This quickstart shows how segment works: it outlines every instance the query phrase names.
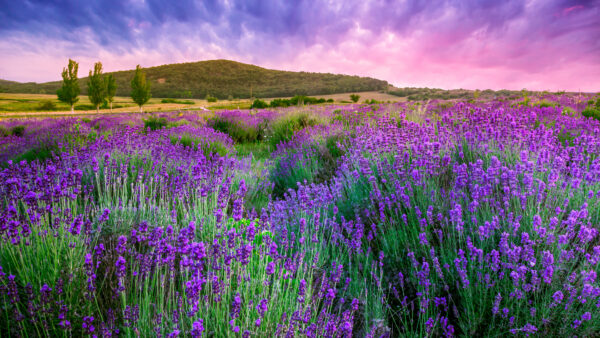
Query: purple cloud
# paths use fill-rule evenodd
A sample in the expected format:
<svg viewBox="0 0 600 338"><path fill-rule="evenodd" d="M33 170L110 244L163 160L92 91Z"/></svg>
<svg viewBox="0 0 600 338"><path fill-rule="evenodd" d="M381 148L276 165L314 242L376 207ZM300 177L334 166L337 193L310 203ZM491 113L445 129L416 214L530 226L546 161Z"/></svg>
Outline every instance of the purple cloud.
<svg viewBox="0 0 600 338"><path fill-rule="evenodd" d="M235 1L158 1L154 0L110 1L26 1L20 3L0 0L0 78L33 81L55 80L68 57L79 59L84 70L97 60L102 60L107 70L129 69L139 63L144 66L216 58L226 58L282 69L347 73L379 77L398 85L482 88L530 88L535 89L600 90L600 1L473 1L386 1L382 0L364 1L277 1L273 0Z"/></svg>

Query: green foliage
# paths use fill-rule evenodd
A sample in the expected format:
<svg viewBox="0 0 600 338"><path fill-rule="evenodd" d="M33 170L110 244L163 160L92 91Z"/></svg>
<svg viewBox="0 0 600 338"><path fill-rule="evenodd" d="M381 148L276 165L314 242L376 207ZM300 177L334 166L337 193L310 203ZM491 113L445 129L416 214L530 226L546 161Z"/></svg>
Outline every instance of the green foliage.
<svg viewBox="0 0 600 338"><path fill-rule="evenodd" d="M4 125L0 124L0 137L5 137L10 135L10 132Z"/></svg>
<svg viewBox="0 0 600 338"><path fill-rule="evenodd" d="M26 128L24 125L17 125L11 128L11 133L12 135L20 137L23 136Z"/></svg>
<svg viewBox="0 0 600 338"><path fill-rule="evenodd" d="M217 97L212 96L209 94L207 94L205 98L206 101L210 103L217 102Z"/></svg>
<svg viewBox="0 0 600 338"><path fill-rule="evenodd" d="M260 98L273 97L290 97L298 93L306 95L324 95L329 94L380 90L387 87L387 82L371 78L353 76L318 73L280 71L266 69L252 65L225 60L212 60L199 62L165 65L146 69L148 78L152 83L152 97L192 98L203 99L206 93L210 93L219 99L227 99L230 95L235 98L249 98L248 84L253 82L253 95ZM55 92L60 86L60 82L36 83L22 83L6 81L0 81L0 89L6 92L19 93L40 93L40 91ZM129 70L111 73L114 77L117 85L116 94L120 96L129 96L129 83L134 74L135 70Z"/></svg>
<svg viewBox="0 0 600 338"><path fill-rule="evenodd" d="M97 108L94 105L90 104L81 104L74 106L74 110L93 110Z"/></svg>
<svg viewBox="0 0 600 338"><path fill-rule="evenodd" d="M292 114L277 120L273 123L271 136L269 142L274 149L279 143L291 140L295 132L309 126L313 126L318 124L318 120L313 116L306 113L299 113L295 114Z"/></svg>
<svg viewBox="0 0 600 338"><path fill-rule="evenodd" d="M107 83L102 75L102 63L98 62L94 64L94 68L93 73L90 69L87 86L88 90L88 96L90 101L95 107L98 112L98 110L100 105L104 102L107 97Z"/></svg>
<svg viewBox="0 0 600 338"><path fill-rule="evenodd" d="M301 95L297 95L289 99L275 99L270 102L269 106L274 108L277 107L286 107L298 105L311 104L320 104L328 102L331 103L333 102L333 99L329 99L327 100L323 98L318 98Z"/></svg>
<svg viewBox="0 0 600 338"><path fill-rule="evenodd" d="M336 135L332 135L324 139L317 139L311 144L300 149L294 149L276 158L270 172L270 178L273 183L273 195L277 197L282 197L290 189L295 190L298 183L322 183L331 180L335 173L338 167L338 160L344 153L345 147L339 145L344 145L348 140L346 136L340 134Z"/></svg>
<svg viewBox="0 0 600 338"><path fill-rule="evenodd" d="M255 99L252 104L250 108L253 109L263 109L269 107L269 105L264 101L259 99Z"/></svg>
<svg viewBox="0 0 600 338"><path fill-rule="evenodd" d="M190 105L195 104L195 101L191 100L180 100L172 98L166 98L161 100L161 103L168 103L179 104L183 104Z"/></svg>
<svg viewBox="0 0 600 338"><path fill-rule="evenodd" d="M168 122L166 119L167 118L155 116L153 115L144 120L144 127L146 130L149 129L153 131L161 129L167 126Z"/></svg>
<svg viewBox="0 0 600 338"><path fill-rule="evenodd" d="M68 104L71 106L72 110L75 103L79 100L78 96L80 91L77 75L78 69L78 63L73 60L69 59L68 67L63 69L62 76L63 80L62 85L57 91L57 95L59 100Z"/></svg>
<svg viewBox="0 0 600 338"><path fill-rule="evenodd" d="M140 111L142 110L142 106L151 98L150 86L150 82L146 78L146 74L139 65L137 65L133 79L131 81L131 96L134 102L140 107Z"/></svg>
<svg viewBox="0 0 600 338"><path fill-rule="evenodd" d="M239 143L235 145L236 153L238 157L243 157L252 156L253 159L260 160L265 160L269 158L271 154L271 149L268 143L262 142L255 142L253 143Z"/></svg>
<svg viewBox="0 0 600 338"><path fill-rule="evenodd" d="M598 109L592 106L587 106L581 113L582 115L587 118L593 118L597 120L600 120L600 109Z"/></svg>
<svg viewBox="0 0 600 338"><path fill-rule="evenodd" d="M182 135L171 135L170 138L172 144L177 144L194 149L196 151L200 150L206 158L209 158L216 154L220 156L224 156L229 153L229 149L219 141L209 141L202 138L198 138L192 135L188 134L184 134Z"/></svg>
<svg viewBox="0 0 600 338"><path fill-rule="evenodd" d="M288 107L291 105L290 100L286 99L273 99L269 104L269 106L273 108L280 107Z"/></svg>
<svg viewBox="0 0 600 338"><path fill-rule="evenodd" d="M325 145L330 155L335 159L337 159L345 154L344 148L339 146L341 145L339 144L344 144L348 142L348 138L343 135L340 134L336 135L332 135L325 139Z"/></svg>
<svg viewBox="0 0 600 338"><path fill-rule="evenodd" d="M355 103L357 103L360 98L360 95L355 94L351 94L350 97L351 101Z"/></svg>
<svg viewBox="0 0 600 338"><path fill-rule="evenodd" d="M557 103L555 102L551 102L546 100L542 100L537 103L537 105L538 107L543 108L549 107L553 107L557 106Z"/></svg>
<svg viewBox="0 0 600 338"><path fill-rule="evenodd" d="M505 90L493 91L488 89L478 92L477 97L474 91L459 89L447 90L436 88L411 88L407 87L388 91L389 94L401 97L405 97L410 101L442 100L457 99L462 99L466 100L471 99L476 99L483 97L491 98L495 96L508 96L516 94L517 92Z"/></svg>
<svg viewBox="0 0 600 338"><path fill-rule="evenodd" d="M55 155L58 151L58 148L54 145L41 145L30 149L21 154L17 155L13 160L15 162L19 162L24 160L28 162L39 161L43 161L47 159L52 158L54 153Z"/></svg>
<svg viewBox="0 0 600 338"><path fill-rule="evenodd" d="M38 110L43 111L53 111L57 109L57 107L55 103L50 100L42 100L44 101L40 101L39 105L37 107Z"/></svg>
<svg viewBox="0 0 600 338"><path fill-rule="evenodd" d="M258 129L244 124L240 121L236 121L220 116L215 116L207 121L208 126L216 130L227 134L237 143L253 143L258 141L262 141L265 135L266 122L261 126Z"/></svg>
<svg viewBox="0 0 600 338"><path fill-rule="evenodd" d="M562 130L561 132L557 134L557 138L559 142L565 146L574 146L574 140L577 135L566 130Z"/></svg>
<svg viewBox="0 0 600 338"><path fill-rule="evenodd" d="M103 79L105 80L106 92L106 100L110 103L110 107L112 111L113 105L114 97L116 94L117 86L116 81L113 75L114 74L109 74Z"/></svg>

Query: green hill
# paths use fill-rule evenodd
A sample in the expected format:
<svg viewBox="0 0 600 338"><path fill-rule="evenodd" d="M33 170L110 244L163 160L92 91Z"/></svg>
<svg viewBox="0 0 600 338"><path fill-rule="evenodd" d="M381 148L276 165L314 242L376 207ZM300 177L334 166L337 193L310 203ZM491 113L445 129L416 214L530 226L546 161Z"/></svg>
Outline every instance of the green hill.
<svg viewBox="0 0 600 338"><path fill-rule="evenodd" d="M351 92L382 90L387 88L388 82L371 78L325 73L294 72L265 69L257 66L226 60L212 60L196 62L164 65L145 69L148 78L151 82L152 97L193 98L204 98L208 94L224 100L229 97L239 98L258 97L279 97L292 96L297 94L306 95L320 95ZM60 86L60 81L43 83L22 83L10 81L0 80L0 92L17 93L30 93L53 94ZM133 76L134 70L112 72L118 85L117 96L128 96L130 92L130 81ZM80 79L81 94L86 94L87 77ZM80 68L80 76L87 74L87 70Z"/></svg>

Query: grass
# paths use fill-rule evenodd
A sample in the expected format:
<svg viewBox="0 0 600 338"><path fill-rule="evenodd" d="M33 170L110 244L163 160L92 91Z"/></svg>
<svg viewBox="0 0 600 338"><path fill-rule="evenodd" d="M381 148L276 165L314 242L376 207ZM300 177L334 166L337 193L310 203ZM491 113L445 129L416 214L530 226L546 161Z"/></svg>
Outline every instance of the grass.
<svg viewBox="0 0 600 338"><path fill-rule="evenodd" d="M56 95L44 94L30 94L0 93L0 117L5 118L9 115L3 115L9 113L62 112L70 112L70 106L58 100ZM153 110L196 109L200 106L207 106L206 100L183 100L168 98L151 98L148 103L144 106L144 111ZM115 97L113 104L113 112L137 112L137 105L128 97ZM94 114L96 109L91 103L86 95L80 95L79 100L75 105L75 111L83 112L92 111ZM104 113L110 113L111 111L108 106L101 105L100 111Z"/></svg>
<svg viewBox="0 0 600 338"><path fill-rule="evenodd" d="M238 157L245 157L252 156L253 159L260 160L264 160L268 159L271 155L271 147L265 142L257 142L253 143L244 143L235 145L236 152Z"/></svg>

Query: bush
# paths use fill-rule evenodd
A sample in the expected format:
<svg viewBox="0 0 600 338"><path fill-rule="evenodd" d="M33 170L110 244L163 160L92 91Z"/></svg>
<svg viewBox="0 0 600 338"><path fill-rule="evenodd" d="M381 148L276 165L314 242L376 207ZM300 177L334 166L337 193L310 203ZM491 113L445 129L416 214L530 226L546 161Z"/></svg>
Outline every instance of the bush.
<svg viewBox="0 0 600 338"><path fill-rule="evenodd" d="M76 105L74 108L74 110L96 110L96 107L90 104L82 104L80 105Z"/></svg>
<svg viewBox="0 0 600 338"><path fill-rule="evenodd" d="M360 99L360 96L356 94L351 94L350 97L351 101L355 103L359 101L358 100Z"/></svg>
<svg viewBox="0 0 600 338"><path fill-rule="evenodd" d="M270 102L269 106L274 108L277 107L288 107L291 105L290 100L286 99L275 99Z"/></svg>
<svg viewBox="0 0 600 338"><path fill-rule="evenodd" d="M209 158L216 154L222 157L228 154L229 150L225 145L218 141L213 141L211 142L204 139L195 137L189 134L185 134L178 137L177 135L171 135L170 139L172 144L179 144L185 147L191 148L196 151L200 150L206 158Z"/></svg>
<svg viewBox="0 0 600 338"><path fill-rule="evenodd" d="M56 104L53 102L49 100L45 100L41 101L37 108L39 110L48 111L52 111L57 109Z"/></svg>
<svg viewBox="0 0 600 338"><path fill-rule="evenodd" d="M209 103L216 102L217 102L217 98L212 96L209 94L207 94L205 98Z"/></svg>
<svg viewBox="0 0 600 338"><path fill-rule="evenodd" d="M288 116L278 120L273 124L271 137L269 142L274 149L279 143L289 141L293 136L295 132L309 126L313 126L319 124L316 118L306 113L301 113Z"/></svg>
<svg viewBox="0 0 600 338"><path fill-rule="evenodd" d="M190 105L196 103L192 100L179 100L171 98L161 99L161 103L168 103L179 104L183 104Z"/></svg>
<svg viewBox="0 0 600 338"><path fill-rule="evenodd" d="M26 127L22 125L18 125L11 128L11 134L15 136L19 136L20 137L24 135L25 129Z"/></svg>
<svg viewBox="0 0 600 338"><path fill-rule="evenodd" d="M543 108L549 107L553 107L557 105L558 104L554 102L550 102L546 100L542 100L537 103L538 107Z"/></svg>
<svg viewBox="0 0 600 338"><path fill-rule="evenodd" d="M57 153L59 149L54 145L40 145L40 146L32 148L17 156L12 160L15 162L28 161L26 162L40 161L44 161L50 158L54 155L53 154Z"/></svg>
<svg viewBox="0 0 600 338"><path fill-rule="evenodd" d="M168 122L165 117L152 116L147 119L144 120L144 129L150 129L153 131L161 129L167 126Z"/></svg>
<svg viewBox="0 0 600 338"><path fill-rule="evenodd" d="M600 109L597 109L591 106L588 106L581 112L584 117L589 118L593 118L597 120L600 120Z"/></svg>
<svg viewBox="0 0 600 338"><path fill-rule="evenodd" d="M252 104L250 108L251 109L263 109L269 107L269 105L264 101L259 99L255 99Z"/></svg>
<svg viewBox="0 0 600 338"><path fill-rule="evenodd" d="M261 130L246 125L239 121L233 121L229 119L219 116L215 116L217 117L212 118L207 121L208 126L216 130L224 133L228 135L237 143L250 143L260 141L264 138L264 132Z"/></svg>

